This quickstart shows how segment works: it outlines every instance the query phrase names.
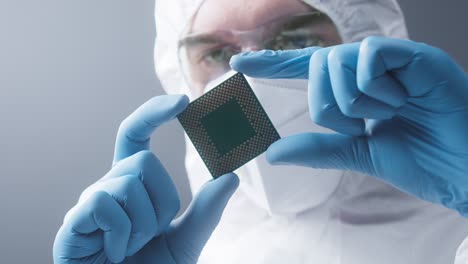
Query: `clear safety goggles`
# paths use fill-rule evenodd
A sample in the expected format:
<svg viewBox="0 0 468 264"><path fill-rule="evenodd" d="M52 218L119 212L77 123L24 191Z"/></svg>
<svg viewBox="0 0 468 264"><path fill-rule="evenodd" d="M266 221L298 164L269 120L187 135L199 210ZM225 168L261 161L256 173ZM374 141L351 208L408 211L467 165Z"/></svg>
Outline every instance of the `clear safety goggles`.
<svg viewBox="0 0 468 264"><path fill-rule="evenodd" d="M187 82L191 90L196 94L201 95L205 86L210 82L230 70L229 61L232 56L242 52L267 49L272 50L283 50L300 49L315 46L328 46L338 44L341 40L337 40L331 32L336 32L336 28L330 18L326 15L320 12L309 12L288 17L280 18L260 26L253 30L247 31L224 30L196 33L189 33L182 36L178 44L178 54L182 69Z"/></svg>

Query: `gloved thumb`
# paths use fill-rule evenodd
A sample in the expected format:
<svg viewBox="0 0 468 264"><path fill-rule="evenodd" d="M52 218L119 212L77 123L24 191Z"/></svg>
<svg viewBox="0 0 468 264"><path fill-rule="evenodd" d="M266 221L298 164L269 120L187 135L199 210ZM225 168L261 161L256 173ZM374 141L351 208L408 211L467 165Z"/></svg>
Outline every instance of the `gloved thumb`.
<svg viewBox="0 0 468 264"><path fill-rule="evenodd" d="M232 57L230 61L230 65L232 69L254 78L280 79L307 79L309 75L309 69L310 59L314 52L320 49L320 47L308 47L310 48L291 50L281 50L275 51L271 50L251 51L238 54Z"/></svg>
<svg viewBox="0 0 468 264"><path fill-rule="evenodd" d="M297 165L322 169L328 169L351 170L371 175L375 175L375 170L371 158L366 137L354 137L346 135L338 134L305 133L283 138L277 141L269 147L266 153L267 160L272 164L281 165Z"/></svg>
<svg viewBox="0 0 468 264"><path fill-rule="evenodd" d="M172 223L167 238L173 254L176 259L176 263L186 263L187 258L193 260L197 260L204 246L210 237L212 233L218 224L227 203L239 185L239 179L237 175L233 173L229 173L206 183L195 197L189 207L183 215Z"/></svg>

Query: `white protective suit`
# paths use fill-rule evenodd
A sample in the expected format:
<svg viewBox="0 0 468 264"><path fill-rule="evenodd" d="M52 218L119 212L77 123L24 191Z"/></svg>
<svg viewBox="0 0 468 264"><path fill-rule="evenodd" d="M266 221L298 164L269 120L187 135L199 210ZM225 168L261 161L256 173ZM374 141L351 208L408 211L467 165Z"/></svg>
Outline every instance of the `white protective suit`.
<svg viewBox="0 0 468 264"><path fill-rule="evenodd" d="M468 263L468 242L457 248L468 234L468 220L461 217L455 212L434 204L426 203L401 192L392 187L373 178L355 173L347 172L319 170L289 166L269 166L262 155L237 171L241 180L241 186L231 199L219 224L198 261L203 264L258 263L302 263L353 264L421 263L428 264L457 263ZM391 0L305 0L304 2L328 15L334 22L344 42L359 41L370 35L381 35L398 38L408 38L402 13L397 3ZM203 1L171 0L157 1L156 10L157 34L155 52L155 62L157 74L168 93L183 93L191 95L178 63L177 44L180 35ZM324 130L311 122L307 114L306 86L301 81L263 80L250 80L252 87L282 136L308 131L320 131ZM201 185L212 178L190 141L186 136L187 148L186 166L192 190L195 194ZM275 106L282 110L275 112Z"/></svg>

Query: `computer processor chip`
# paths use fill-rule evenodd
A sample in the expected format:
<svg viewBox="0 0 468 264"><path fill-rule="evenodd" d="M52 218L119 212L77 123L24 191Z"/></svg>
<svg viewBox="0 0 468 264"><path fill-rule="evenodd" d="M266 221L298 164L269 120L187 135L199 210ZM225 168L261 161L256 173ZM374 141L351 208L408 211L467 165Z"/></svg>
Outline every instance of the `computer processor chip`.
<svg viewBox="0 0 468 264"><path fill-rule="evenodd" d="M237 73L189 104L185 111L178 115L178 119L212 175L215 178L235 170L262 153L275 141L280 137L247 81L242 74Z"/></svg>

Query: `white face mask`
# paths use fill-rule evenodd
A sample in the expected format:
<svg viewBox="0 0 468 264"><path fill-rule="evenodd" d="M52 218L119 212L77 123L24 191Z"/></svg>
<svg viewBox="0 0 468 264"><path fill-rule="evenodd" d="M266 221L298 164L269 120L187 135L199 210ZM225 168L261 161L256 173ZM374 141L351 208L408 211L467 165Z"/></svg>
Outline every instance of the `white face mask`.
<svg viewBox="0 0 468 264"><path fill-rule="evenodd" d="M236 171L241 180L240 188L250 199L260 207L275 215L288 215L297 213L319 205L328 199L337 187L341 179L343 172L334 170L322 170L296 166L270 165L267 161L264 153ZM256 79L245 77L248 81L274 125L282 137L305 132L312 132L327 133L332 131L315 124L309 119L307 93L307 80L282 80ZM186 164L189 177L199 177L207 172L199 157L194 148L188 148ZM229 73L205 86L205 92L211 90L213 86L233 73Z"/></svg>
<svg viewBox="0 0 468 264"><path fill-rule="evenodd" d="M328 199L337 187L343 175L343 171L315 169L296 166L270 165L266 160L264 153L238 170L240 178L245 184L241 185L246 194L261 207L267 210L272 214L294 214L319 205ZM294 134L310 132L331 133L328 129L318 126L309 119L307 92L308 80L293 80L255 79L246 77L248 81L274 125L283 138Z"/></svg>

